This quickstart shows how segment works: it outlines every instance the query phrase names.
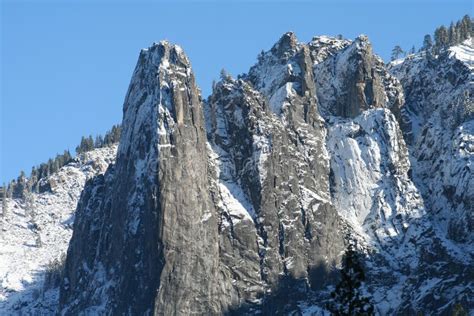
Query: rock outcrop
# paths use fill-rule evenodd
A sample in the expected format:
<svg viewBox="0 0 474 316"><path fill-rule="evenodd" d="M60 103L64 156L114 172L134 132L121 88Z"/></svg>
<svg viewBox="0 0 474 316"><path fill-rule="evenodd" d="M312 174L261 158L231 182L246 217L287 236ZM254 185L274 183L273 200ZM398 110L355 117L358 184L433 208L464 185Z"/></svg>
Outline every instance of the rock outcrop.
<svg viewBox="0 0 474 316"><path fill-rule="evenodd" d="M397 80L388 73L381 58L373 54L372 46L368 40L367 36L361 35L348 45L344 42L338 45L346 46L335 54L315 64L315 77L318 96L321 102L321 114L326 115L334 115L349 118L353 118L359 115L364 111L368 109L385 107L391 109L397 116L403 103L403 94Z"/></svg>
<svg viewBox="0 0 474 316"><path fill-rule="evenodd" d="M359 250L365 254L368 280L365 289L371 296L379 314L413 313L429 310L437 314L447 313L458 300L470 307L468 262L459 258L459 250L472 255L472 232L470 150L472 117L466 117L445 138L458 144L454 152L443 145L431 146L442 125L439 120L427 118L416 129L417 115L438 109L441 91L431 92L431 86L445 81L458 86L465 84L465 69L447 56L436 61L446 72L440 72L438 81L419 87L413 83L421 68L407 61L390 72L378 56L374 55L367 37L361 36L353 41L318 36L308 43L298 42L294 33L286 33L269 51L263 52L249 72L235 79L225 74L215 86L209 98L203 102L196 86L189 61L178 46L162 42L142 51L124 104L123 130L115 164L110 166L106 173L88 182L79 203L61 288L60 311L64 314L88 313L169 315L246 313L287 314L305 311L306 305L324 306L348 235L358 241ZM445 230L438 228L442 217L437 215L445 204L467 219L467 224L451 216ZM435 157L440 152L461 163L448 170ZM457 288L448 278L449 264L456 268ZM431 169L422 162L429 158L439 168ZM441 284L453 287L446 292ZM435 174L435 185L428 177ZM427 94L432 97L417 101ZM453 246L449 240L462 244ZM450 71L458 66L462 71Z"/></svg>
<svg viewBox="0 0 474 316"><path fill-rule="evenodd" d="M188 60L180 48L164 41L141 52L124 105L123 129L116 162L103 177L95 179L87 184L78 207L74 233L68 253L65 278L61 290L61 305L65 314L75 314L80 311L97 312L103 309L112 314L210 314L217 314L221 311L217 287L220 282L217 218L210 194L207 167L206 138L201 101Z"/></svg>

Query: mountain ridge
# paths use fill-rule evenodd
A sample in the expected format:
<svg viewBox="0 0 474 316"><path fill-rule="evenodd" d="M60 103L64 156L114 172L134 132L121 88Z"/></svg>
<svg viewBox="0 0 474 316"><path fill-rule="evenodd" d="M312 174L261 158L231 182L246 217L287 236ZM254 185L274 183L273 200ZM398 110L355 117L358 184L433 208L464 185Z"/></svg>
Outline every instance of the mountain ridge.
<svg viewBox="0 0 474 316"><path fill-rule="evenodd" d="M123 129L116 163L102 176L88 182L79 202L74 232L61 285L61 314L73 314L79 312L178 314L198 313L219 314L235 311L250 313L286 313L309 310L312 304L321 314L335 278L327 273L337 266L344 248L346 234L350 233L365 254L368 271L367 291L371 291L378 314L413 313L421 309L444 314L459 301L472 309L469 292L473 282L468 273L468 262L455 253L459 247L472 256L472 234L463 234L473 230L456 223L451 225L462 237L446 238L445 230L438 230L425 204L430 198L419 179L427 172L417 173L420 159L414 159L417 152L433 154L431 147L422 149L428 141L411 129L415 102L429 88L413 84L410 80L427 69L410 65L410 60L388 67L373 53L367 38L363 36L351 41L318 36L308 43L299 43L293 33L286 33L270 50L261 55L248 74L237 79L222 77L207 100L202 100L188 60L182 49L167 42L160 42L141 52L125 101ZM455 55L448 53L431 62L441 78L449 78L442 69L465 66L452 62ZM459 146L473 137L469 115L458 132ZM460 188L469 188L471 151L462 150L466 168ZM465 74L473 71L466 68L456 82L446 81L455 90L464 92L469 86ZM469 201L474 195L468 189L460 199L466 199L456 211L469 218ZM448 278L449 266L457 266L456 282L465 286L457 289ZM443 291L443 286L453 287L443 295L444 301L436 298L435 291ZM283 299L277 295L282 289L294 293ZM440 155L449 154L448 148L437 146ZM399 69L405 66L416 73L407 75ZM452 103L451 94L444 94L444 101ZM424 290L431 279L434 289ZM148 274L134 273L137 266ZM432 115L435 127L442 124ZM440 261L432 254L442 254ZM430 94L443 94L441 89Z"/></svg>

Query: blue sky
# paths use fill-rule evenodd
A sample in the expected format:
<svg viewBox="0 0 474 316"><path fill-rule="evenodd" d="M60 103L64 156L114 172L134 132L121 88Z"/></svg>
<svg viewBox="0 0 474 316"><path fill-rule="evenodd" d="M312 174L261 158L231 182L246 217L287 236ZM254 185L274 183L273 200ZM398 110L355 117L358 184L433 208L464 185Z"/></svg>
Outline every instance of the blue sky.
<svg viewBox="0 0 474 316"><path fill-rule="evenodd" d="M190 58L198 83L206 97L209 93L212 80L218 78L220 69L225 68L233 75L246 72L262 49L267 50L286 31L293 30L301 41L308 41L315 35L343 35L350 39L362 33L368 34L376 52L387 60L394 45L399 44L406 49L420 45L424 34L433 32L434 28L442 24L446 25L473 11L471 1L452 0L348 1L183 1L172 2L118 1L1 1L1 70L0 93L1 97L0 128L0 184L18 176L20 170L30 171L32 166L43 162L66 149L74 150L82 135L103 133L122 119L122 107L124 98L140 49L162 39L167 39L182 46Z"/></svg>

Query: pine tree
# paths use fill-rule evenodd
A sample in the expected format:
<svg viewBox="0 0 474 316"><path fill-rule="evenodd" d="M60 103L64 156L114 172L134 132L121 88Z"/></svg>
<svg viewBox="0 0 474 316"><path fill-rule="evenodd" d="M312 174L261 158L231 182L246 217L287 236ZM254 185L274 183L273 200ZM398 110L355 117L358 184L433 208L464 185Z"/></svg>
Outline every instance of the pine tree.
<svg viewBox="0 0 474 316"><path fill-rule="evenodd" d="M88 139L87 137L87 150L85 151L90 151L94 149L94 140L92 135L89 135Z"/></svg>
<svg viewBox="0 0 474 316"><path fill-rule="evenodd" d="M392 50L392 58L391 56L392 61L398 59L400 56L404 54L404 52L402 48L398 45L396 45Z"/></svg>
<svg viewBox="0 0 474 316"><path fill-rule="evenodd" d="M462 28L461 20L460 20L456 23L455 27L457 35L459 41L461 42L462 40L463 35Z"/></svg>
<svg viewBox="0 0 474 316"><path fill-rule="evenodd" d="M435 30L435 35L434 33L435 41L435 47L436 53L438 53L443 49L449 46L449 38L448 31L445 26L441 26Z"/></svg>
<svg viewBox="0 0 474 316"><path fill-rule="evenodd" d="M409 52L409 54L415 54L416 51L415 46L412 46L412 47Z"/></svg>
<svg viewBox="0 0 474 316"><path fill-rule="evenodd" d="M19 177L18 177L16 182L13 181L13 188L12 195L14 198L23 199L25 195L25 194L28 190L27 179L24 171L21 171Z"/></svg>
<svg viewBox="0 0 474 316"><path fill-rule="evenodd" d="M65 150L63 154L64 158L64 164L68 164L72 159L72 156L69 150Z"/></svg>
<svg viewBox="0 0 474 316"><path fill-rule="evenodd" d="M112 128L113 139L113 143L116 143L120 141L121 131L121 126L119 125L114 125Z"/></svg>
<svg viewBox="0 0 474 316"><path fill-rule="evenodd" d="M37 184L39 179L38 177L39 173L39 169L33 166L29 180L29 187L31 191L36 192L37 192Z"/></svg>
<svg viewBox="0 0 474 316"><path fill-rule="evenodd" d="M470 38L472 35L472 22L469 16L470 15L465 15L460 22L460 28L459 33L460 37L460 41L464 41L466 39Z"/></svg>
<svg viewBox="0 0 474 316"><path fill-rule="evenodd" d="M103 147L104 143L104 141L101 135L97 135L94 142L94 146L95 148L99 148Z"/></svg>
<svg viewBox="0 0 474 316"><path fill-rule="evenodd" d="M75 152L76 150L76 154L81 154L83 152L84 136L82 137L81 138L80 144L76 147Z"/></svg>
<svg viewBox="0 0 474 316"><path fill-rule="evenodd" d="M121 133L121 126L119 125L114 125L110 131L107 131L104 137L104 141L103 142L105 146L109 146L119 142Z"/></svg>
<svg viewBox="0 0 474 316"><path fill-rule="evenodd" d="M432 35L426 34L424 37L423 43L422 50L427 51L431 50L432 46L433 46L433 42L431 36Z"/></svg>
<svg viewBox="0 0 474 316"><path fill-rule="evenodd" d="M455 45L459 43L460 41L456 27L452 21L451 23L448 32L449 41L449 45Z"/></svg>
<svg viewBox="0 0 474 316"><path fill-rule="evenodd" d="M342 263L341 279L336 288L330 295L333 299L333 303L327 306L333 315L339 316L346 315L365 315L369 316L374 315L374 308L369 299L363 296L361 288L362 284L365 280L365 276L360 257L356 250L356 246L352 243L349 243L344 255Z"/></svg>

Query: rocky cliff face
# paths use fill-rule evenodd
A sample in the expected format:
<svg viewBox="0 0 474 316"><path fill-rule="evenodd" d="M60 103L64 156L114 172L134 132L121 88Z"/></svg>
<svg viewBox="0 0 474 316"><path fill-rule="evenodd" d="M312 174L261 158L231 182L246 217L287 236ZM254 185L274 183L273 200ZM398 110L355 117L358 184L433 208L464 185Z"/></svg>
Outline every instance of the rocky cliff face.
<svg viewBox="0 0 474 316"><path fill-rule="evenodd" d="M61 304L64 308L63 312L74 314L81 311L94 312L106 311L113 314L191 314L216 314L221 311L217 288L220 283L217 215L211 199L209 187L205 129L201 101L188 60L180 48L164 41L141 52L124 105L124 124L116 162L103 177L96 178L86 186L77 210L78 215L66 265L66 275L61 294Z"/></svg>
<svg viewBox="0 0 474 316"><path fill-rule="evenodd" d="M299 43L293 33L287 33L268 51L260 55L256 64L237 80L226 75L216 84L210 97L202 102L187 58L178 46L163 41L141 52L124 105L123 131L116 161L105 174L88 182L79 203L61 288L60 311L64 315L82 313L180 315L195 314L258 313L271 314L309 311L307 305L324 306L347 235L358 241L360 251L365 252L368 277L366 291L371 294L379 314L413 313L430 310L437 314L447 313L456 301L472 307L469 297L469 260L458 255L463 252L472 257L471 160L472 117L461 114L462 121L444 138L457 144L454 150L443 143L432 147L442 122L426 115L437 111L444 86L453 85L461 92L467 86L469 69L450 55L436 59L437 80L428 66L413 66L411 59L388 69L373 52L367 38L362 36L353 41L318 36L308 43ZM446 221L438 210L446 205L468 220L463 222L451 214ZM448 170L438 159L438 153L460 162ZM434 82L422 86L413 81L421 75ZM450 265L456 267L455 278L448 277ZM441 167L434 170L426 166L434 161ZM429 90L440 82L444 85L435 92ZM420 55L422 65L430 62Z"/></svg>
<svg viewBox="0 0 474 316"><path fill-rule="evenodd" d="M393 113L398 114L400 108L403 103L403 93L397 80L388 73L381 58L373 54L371 45L366 36L361 35L350 44L346 41L339 41L339 47L344 47L335 54L317 62L315 66L315 77L318 96L321 102L321 114L326 115L332 115L350 118L354 118L367 109L384 107L391 109ZM314 40L331 45L335 45L325 38L320 38ZM310 47L322 46L314 44Z"/></svg>

